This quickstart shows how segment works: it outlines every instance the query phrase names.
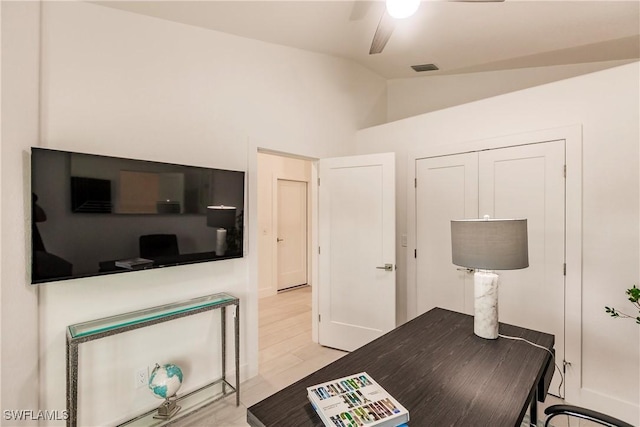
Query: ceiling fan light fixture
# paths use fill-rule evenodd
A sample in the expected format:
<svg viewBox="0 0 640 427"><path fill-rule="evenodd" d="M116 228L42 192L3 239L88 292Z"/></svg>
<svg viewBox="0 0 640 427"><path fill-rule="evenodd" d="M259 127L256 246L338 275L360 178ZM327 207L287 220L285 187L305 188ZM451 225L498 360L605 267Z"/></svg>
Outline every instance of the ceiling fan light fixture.
<svg viewBox="0 0 640 427"><path fill-rule="evenodd" d="M412 16L416 12L420 5L420 0L386 0L386 9L390 16L397 19L403 19Z"/></svg>

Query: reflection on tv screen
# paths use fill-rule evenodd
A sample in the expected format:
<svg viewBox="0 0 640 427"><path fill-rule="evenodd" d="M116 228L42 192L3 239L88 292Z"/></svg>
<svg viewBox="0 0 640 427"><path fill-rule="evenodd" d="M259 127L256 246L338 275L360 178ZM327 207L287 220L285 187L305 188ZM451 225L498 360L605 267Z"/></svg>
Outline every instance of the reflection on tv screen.
<svg viewBox="0 0 640 427"><path fill-rule="evenodd" d="M243 257L244 195L244 172L68 152L38 148L32 148L31 158L32 192L32 284L42 282L176 265Z"/></svg>

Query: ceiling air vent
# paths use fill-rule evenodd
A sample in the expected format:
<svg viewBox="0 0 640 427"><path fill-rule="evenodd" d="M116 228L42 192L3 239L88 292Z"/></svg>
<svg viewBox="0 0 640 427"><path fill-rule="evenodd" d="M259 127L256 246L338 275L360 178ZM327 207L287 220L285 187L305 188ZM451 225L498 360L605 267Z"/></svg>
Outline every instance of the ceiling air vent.
<svg viewBox="0 0 640 427"><path fill-rule="evenodd" d="M417 72L432 71L439 70L439 68L434 64L422 64L420 65L412 65L411 68L415 70Z"/></svg>

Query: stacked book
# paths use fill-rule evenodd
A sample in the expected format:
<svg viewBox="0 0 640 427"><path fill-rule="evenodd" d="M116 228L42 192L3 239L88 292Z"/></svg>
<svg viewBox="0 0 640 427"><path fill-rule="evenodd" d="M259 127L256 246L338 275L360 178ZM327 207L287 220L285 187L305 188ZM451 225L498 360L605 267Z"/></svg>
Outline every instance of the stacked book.
<svg viewBox="0 0 640 427"><path fill-rule="evenodd" d="M391 396L365 372L356 374L306 388L308 398L326 427L358 427L362 426L393 427L406 425L409 420L409 412Z"/></svg>
<svg viewBox="0 0 640 427"><path fill-rule="evenodd" d="M147 268L153 266L153 260L142 258L132 258L130 259L126 259L115 261L115 266L119 267L132 270L141 269Z"/></svg>

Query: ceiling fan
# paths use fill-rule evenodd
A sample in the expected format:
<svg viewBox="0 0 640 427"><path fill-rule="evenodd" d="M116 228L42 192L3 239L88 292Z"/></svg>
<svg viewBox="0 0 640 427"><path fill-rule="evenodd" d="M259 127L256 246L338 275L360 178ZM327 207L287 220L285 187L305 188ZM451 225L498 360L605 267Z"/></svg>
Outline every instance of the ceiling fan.
<svg viewBox="0 0 640 427"><path fill-rule="evenodd" d="M418 9L421 0L386 0L386 8L383 12L374 35L370 49L369 54L378 54L382 52L395 28L396 21L413 15ZM502 2L505 0L444 0L446 1L469 2Z"/></svg>

